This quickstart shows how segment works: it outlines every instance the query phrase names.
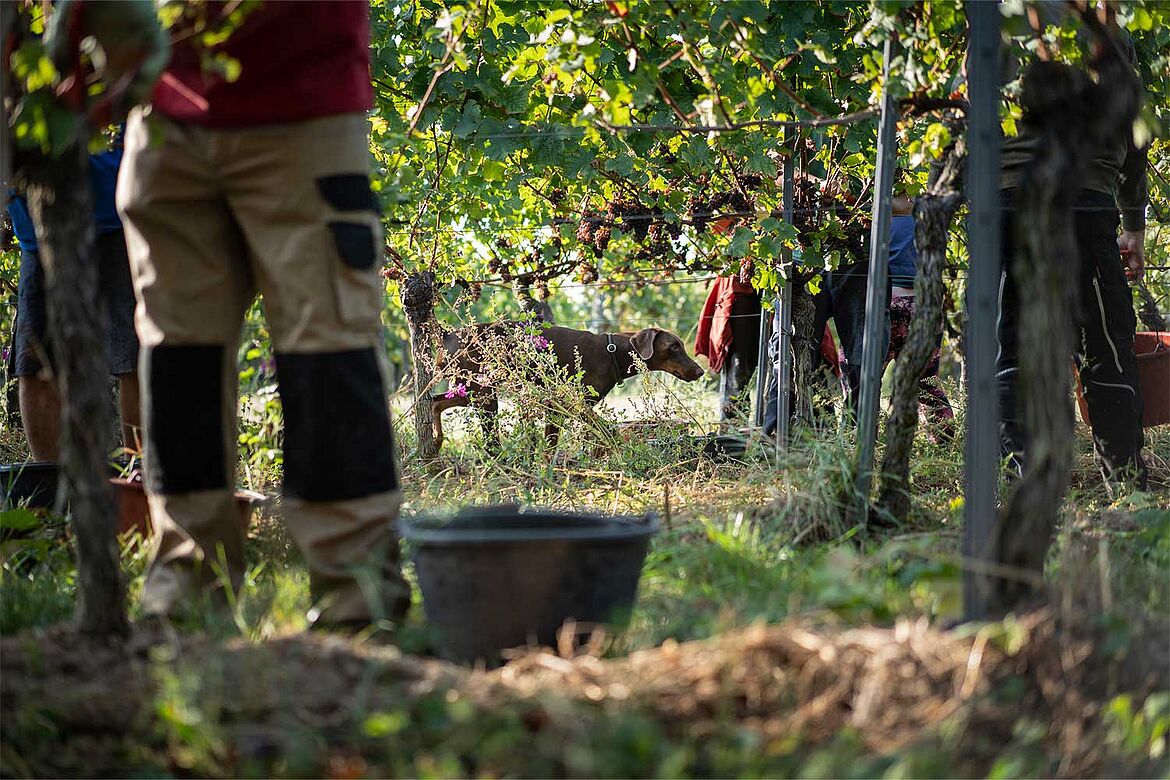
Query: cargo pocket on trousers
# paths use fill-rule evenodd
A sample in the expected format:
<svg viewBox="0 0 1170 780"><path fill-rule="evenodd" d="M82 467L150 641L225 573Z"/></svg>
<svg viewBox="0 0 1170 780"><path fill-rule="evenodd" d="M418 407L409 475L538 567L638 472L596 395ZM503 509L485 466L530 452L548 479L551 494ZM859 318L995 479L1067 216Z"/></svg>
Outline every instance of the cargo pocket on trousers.
<svg viewBox="0 0 1170 780"><path fill-rule="evenodd" d="M376 231L372 222L333 221L328 224L335 250L336 260L334 271L334 291L339 319L346 324L376 324L379 320L381 293L378 275L375 270L376 250Z"/></svg>
<svg viewBox="0 0 1170 780"><path fill-rule="evenodd" d="M381 213L376 197L371 189L369 178L366 174L338 174L318 177L316 181L318 192L326 203L339 212L356 211L367 211L376 215Z"/></svg>

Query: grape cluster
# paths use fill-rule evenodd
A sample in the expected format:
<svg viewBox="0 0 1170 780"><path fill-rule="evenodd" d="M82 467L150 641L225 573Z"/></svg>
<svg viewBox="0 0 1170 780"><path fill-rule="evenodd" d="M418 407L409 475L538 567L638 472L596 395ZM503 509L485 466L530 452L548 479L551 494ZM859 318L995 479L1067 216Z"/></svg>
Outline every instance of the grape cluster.
<svg viewBox="0 0 1170 780"><path fill-rule="evenodd" d="M493 253L492 257L489 260L487 266L489 273L499 276L505 282L510 282L513 277L511 266L509 262L498 254Z"/></svg>
<svg viewBox="0 0 1170 780"><path fill-rule="evenodd" d="M706 197L698 194L692 195L688 202L688 208L690 219L698 232L703 232L715 215L728 213L741 214L751 213L754 209L754 205L740 192L733 190L711 194Z"/></svg>
<svg viewBox="0 0 1170 780"><path fill-rule="evenodd" d="M643 244L635 254L634 259L641 261L659 261L665 258L677 258L678 253L671 239L677 239L681 232L681 226L676 223L655 222L650 226Z"/></svg>
<svg viewBox="0 0 1170 780"><path fill-rule="evenodd" d="M658 207L648 207L634 197L619 196L608 203L605 212L587 211L582 215L577 227L576 238L581 244L593 247L595 256L600 257L610 242L614 225L631 235L638 244L645 244L648 240L652 244L661 245L664 235L676 237L682 232L678 225L667 225L665 235L662 230L663 226L659 223L662 213Z"/></svg>
<svg viewBox="0 0 1170 780"><path fill-rule="evenodd" d="M750 283L753 275L753 262L751 258L746 256L740 259L739 280L744 283Z"/></svg>
<svg viewBox="0 0 1170 780"><path fill-rule="evenodd" d="M581 262L577 267L578 278L582 284L591 284L597 281L599 277L596 267L588 262Z"/></svg>
<svg viewBox="0 0 1170 780"><path fill-rule="evenodd" d="M576 237L581 244L593 247L595 256L600 257L608 245L611 238L612 230L605 217L593 212L586 211L582 216L577 228Z"/></svg>
<svg viewBox="0 0 1170 780"><path fill-rule="evenodd" d="M824 192L811 180L803 179L796 184L792 222L803 244L812 245L819 239L823 248L828 251L841 251L856 259L863 259L864 238L870 227L870 221L863 212L851 207L829 194ZM824 231L828 214L833 214L843 226L843 231Z"/></svg>
<svg viewBox="0 0 1170 780"><path fill-rule="evenodd" d="M636 199L632 198L618 197L608 204L607 213L611 221L619 224L624 228L628 229L638 243L644 242L658 210L646 207Z"/></svg>

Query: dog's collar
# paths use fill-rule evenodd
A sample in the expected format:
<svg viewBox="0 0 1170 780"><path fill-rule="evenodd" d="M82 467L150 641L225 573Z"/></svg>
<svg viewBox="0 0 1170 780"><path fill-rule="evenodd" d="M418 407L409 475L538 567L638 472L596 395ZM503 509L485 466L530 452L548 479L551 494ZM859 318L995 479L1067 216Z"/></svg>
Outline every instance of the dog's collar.
<svg viewBox="0 0 1170 780"><path fill-rule="evenodd" d="M621 388L624 384L624 378L621 372L616 359L617 346L612 339L612 334L606 334L607 343L606 350L609 354L615 372L616 386Z"/></svg>

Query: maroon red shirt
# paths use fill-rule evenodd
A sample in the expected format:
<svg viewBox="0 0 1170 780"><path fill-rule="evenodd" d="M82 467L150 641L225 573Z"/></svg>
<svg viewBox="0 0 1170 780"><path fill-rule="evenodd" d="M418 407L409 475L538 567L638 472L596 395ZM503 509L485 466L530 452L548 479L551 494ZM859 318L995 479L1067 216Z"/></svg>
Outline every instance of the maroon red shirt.
<svg viewBox="0 0 1170 780"><path fill-rule="evenodd" d="M368 111L373 104L369 73L369 22L367 0L265 0L223 44L207 50L200 45L198 34L182 39L184 29L172 30L172 39L181 39L172 46L171 62L153 91L153 109L168 117L183 123L225 128L300 121L331 115ZM203 59L220 52L240 63L239 77L233 82L203 66ZM211 3L205 8L213 21L223 3Z"/></svg>

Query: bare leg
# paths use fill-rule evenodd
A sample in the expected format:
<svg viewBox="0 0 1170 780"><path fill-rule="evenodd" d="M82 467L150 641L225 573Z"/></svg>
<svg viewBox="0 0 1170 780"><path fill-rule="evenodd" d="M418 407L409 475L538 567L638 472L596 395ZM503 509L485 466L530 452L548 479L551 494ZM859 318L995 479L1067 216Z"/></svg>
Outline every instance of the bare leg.
<svg viewBox="0 0 1170 780"><path fill-rule="evenodd" d="M56 389L52 381L33 377L19 377L18 382L19 401L22 419L33 460L57 462L59 450L61 408Z"/></svg>
<svg viewBox="0 0 1170 780"><path fill-rule="evenodd" d="M135 453L141 453L141 410L140 391L137 372L118 376L120 409L123 437L123 447Z"/></svg>

